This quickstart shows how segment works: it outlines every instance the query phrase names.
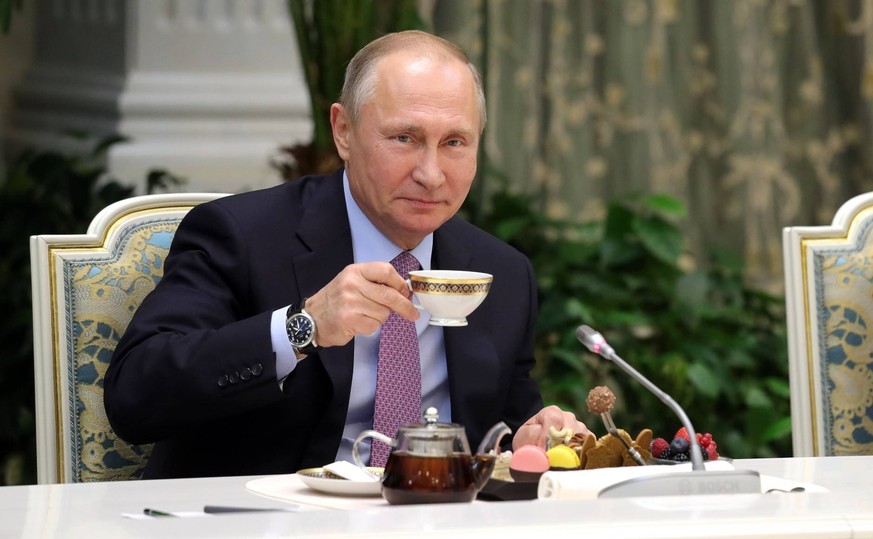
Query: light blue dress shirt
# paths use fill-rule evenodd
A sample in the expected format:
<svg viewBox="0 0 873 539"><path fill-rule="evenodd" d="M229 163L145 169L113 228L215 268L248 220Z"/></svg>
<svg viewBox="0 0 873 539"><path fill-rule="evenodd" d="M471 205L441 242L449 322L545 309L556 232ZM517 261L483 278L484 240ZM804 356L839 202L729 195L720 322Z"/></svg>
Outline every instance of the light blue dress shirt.
<svg viewBox="0 0 873 539"><path fill-rule="evenodd" d="M352 462L352 444L361 431L372 428L373 419L380 330L371 335L359 335L354 338L354 366L350 398L342 440L337 455L337 460L346 460ZM425 311L421 311L421 317L415 322L419 340L422 375L422 410L432 406L438 409L441 422L451 422L451 412L443 331L441 327L428 325L430 315ZM355 263L379 261L389 262L402 251L378 230L363 213L351 195L347 176L343 173L345 199L351 231ZM276 353L276 365L277 377L280 383L294 370L298 361L288 340L285 329L286 307L274 311L271 321L271 332L273 348ZM433 237L430 233L411 252L425 270L431 269ZM360 445L361 455L365 462L369 460L369 439Z"/></svg>

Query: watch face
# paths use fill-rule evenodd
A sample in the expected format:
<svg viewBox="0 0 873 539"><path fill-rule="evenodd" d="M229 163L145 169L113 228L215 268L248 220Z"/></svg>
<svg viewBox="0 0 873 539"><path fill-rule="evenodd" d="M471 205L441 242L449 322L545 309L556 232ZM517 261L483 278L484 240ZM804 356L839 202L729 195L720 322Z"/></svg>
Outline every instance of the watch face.
<svg viewBox="0 0 873 539"><path fill-rule="evenodd" d="M293 345L298 347L306 345L310 342L313 331L313 326L312 322L307 316L298 314L291 317L289 320L287 325L288 333Z"/></svg>

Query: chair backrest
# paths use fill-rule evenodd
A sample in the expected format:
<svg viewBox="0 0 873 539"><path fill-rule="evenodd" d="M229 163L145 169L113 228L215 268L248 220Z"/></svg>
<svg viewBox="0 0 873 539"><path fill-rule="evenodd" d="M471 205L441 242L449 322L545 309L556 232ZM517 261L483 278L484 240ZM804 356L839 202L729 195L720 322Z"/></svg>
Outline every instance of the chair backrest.
<svg viewBox="0 0 873 539"><path fill-rule="evenodd" d="M783 232L793 445L794 456L816 456L873 454L873 232L873 192L851 198L838 210L830 226L787 227Z"/></svg>
<svg viewBox="0 0 873 539"><path fill-rule="evenodd" d="M152 447L131 445L118 438L109 426L103 405L103 380L112 354L118 341L144 297L152 290L163 275L165 258L178 225L186 213L195 205L225 195L209 193L185 193L137 196L109 205L93 219L85 235L37 235L30 238L32 276L38 482L43 483L82 482L139 478Z"/></svg>

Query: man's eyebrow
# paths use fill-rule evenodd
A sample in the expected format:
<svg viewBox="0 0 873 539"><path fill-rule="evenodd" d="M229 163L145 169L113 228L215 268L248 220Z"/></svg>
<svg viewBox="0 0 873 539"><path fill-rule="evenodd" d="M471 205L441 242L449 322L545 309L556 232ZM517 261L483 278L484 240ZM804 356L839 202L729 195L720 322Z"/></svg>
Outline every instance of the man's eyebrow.
<svg viewBox="0 0 873 539"><path fill-rule="evenodd" d="M423 126L416 124L401 124L388 127L388 131L399 133L408 133L419 134L424 131ZM474 135L475 131L473 129L465 128L457 128L459 129L454 129L448 132L446 136L450 137L457 136L469 137Z"/></svg>
<svg viewBox="0 0 873 539"><path fill-rule="evenodd" d="M476 135L473 129L464 128L458 129L450 131L449 134L451 136L461 136L468 137Z"/></svg>
<svg viewBox="0 0 873 539"><path fill-rule="evenodd" d="M399 132L404 132L419 133L423 130L421 126L416 124L397 124L399 125L390 126L389 129L390 131Z"/></svg>

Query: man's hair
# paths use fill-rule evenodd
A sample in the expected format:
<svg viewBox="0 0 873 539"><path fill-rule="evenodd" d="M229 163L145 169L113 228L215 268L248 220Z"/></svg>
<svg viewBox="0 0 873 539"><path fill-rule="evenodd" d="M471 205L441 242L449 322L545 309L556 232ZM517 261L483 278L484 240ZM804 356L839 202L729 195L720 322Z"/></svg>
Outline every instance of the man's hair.
<svg viewBox="0 0 873 539"><path fill-rule="evenodd" d="M440 37L419 30L410 30L401 32L387 34L371 42L361 49L351 60L346 70L344 83L339 100L353 123L357 122L363 105L374 96L376 85L376 64L384 57L398 51L416 51L423 55L446 60L455 58L467 65L473 77L480 116L480 129L484 130L486 119L486 108L484 90L481 76L464 51L456 45Z"/></svg>

